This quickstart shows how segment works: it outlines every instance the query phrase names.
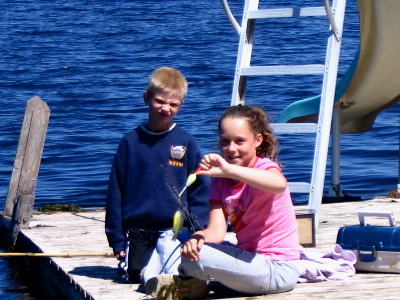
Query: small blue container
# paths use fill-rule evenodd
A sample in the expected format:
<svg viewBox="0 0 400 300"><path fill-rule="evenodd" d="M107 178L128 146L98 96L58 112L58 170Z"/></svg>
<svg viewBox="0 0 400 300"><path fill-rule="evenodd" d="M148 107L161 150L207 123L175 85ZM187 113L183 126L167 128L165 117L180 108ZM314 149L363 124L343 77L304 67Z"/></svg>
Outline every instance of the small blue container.
<svg viewBox="0 0 400 300"><path fill-rule="evenodd" d="M357 271L389 273L400 273L400 227L396 227L396 223L392 213L382 212L359 212L360 225L343 226L338 230L337 242L343 249L352 250L357 254L357 263L354 265ZM388 226L381 226L367 225L364 218L368 216L386 218L390 221Z"/></svg>

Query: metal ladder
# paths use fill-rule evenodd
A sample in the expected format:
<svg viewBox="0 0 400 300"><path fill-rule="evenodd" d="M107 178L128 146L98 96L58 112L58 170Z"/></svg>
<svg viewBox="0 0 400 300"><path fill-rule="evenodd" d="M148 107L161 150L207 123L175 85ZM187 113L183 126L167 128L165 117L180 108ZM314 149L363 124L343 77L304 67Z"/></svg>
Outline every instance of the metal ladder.
<svg viewBox="0 0 400 300"><path fill-rule="evenodd" d="M226 0L221 0L228 18L234 26L240 37L232 95L231 105L245 104L246 83L249 76L288 75L300 75L323 74L323 81L321 95L321 100L317 123L277 123L271 124L276 134L300 134L309 133L316 134L312 171L310 183L304 182L289 182L289 186L292 193L305 193L309 194L308 207L315 211L315 229L318 229L319 216L322 200L332 118L334 99L338 68L342 33L345 12L346 0L334 0L331 8L329 0L325 0L325 6L320 7L265 9L259 9L259 0L245 0L245 3L241 27L235 20L230 10ZM330 22L330 34L327 45L325 64L265 66L250 66L252 54L253 39L255 28L255 21L262 18L303 17L323 16L327 15Z"/></svg>

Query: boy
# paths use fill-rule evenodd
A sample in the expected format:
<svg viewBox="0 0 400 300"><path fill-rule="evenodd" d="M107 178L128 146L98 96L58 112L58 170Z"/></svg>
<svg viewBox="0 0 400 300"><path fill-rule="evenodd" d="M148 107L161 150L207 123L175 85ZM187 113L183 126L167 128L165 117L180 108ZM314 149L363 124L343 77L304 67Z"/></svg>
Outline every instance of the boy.
<svg viewBox="0 0 400 300"><path fill-rule="evenodd" d="M183 242L189 236L188 229L195 230L206 226L208 219L208 205L209 179L205 176L197 176L197 180L182 194L181 200L194 218L190 221L184 212L184 228L177 240L173 240L172 224L173 216L180 206L177 196L185 186L188 176L196 170L202 157L197 144L192 136L172 122L184 102L188 87L186 79L177 69L162 67L153 72L149 79L149 84L143 95L144 102L149 108L149 117L147 122L140 125L122 138L114 158L110 176L107 196L105 229L109 244L118 260L127 260L128 275L131 282L146 281L162 273L178 274L177 267L180 261L180 238Z"/></svg>

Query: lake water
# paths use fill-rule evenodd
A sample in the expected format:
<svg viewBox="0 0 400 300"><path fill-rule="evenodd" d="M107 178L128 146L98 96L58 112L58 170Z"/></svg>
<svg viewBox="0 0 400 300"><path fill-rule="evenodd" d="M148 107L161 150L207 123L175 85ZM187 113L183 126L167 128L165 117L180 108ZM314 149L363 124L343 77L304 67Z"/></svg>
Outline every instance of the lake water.
<svg viewBox="0 0 400 300"><path fill-rule="evenodd" d="M3 208L6 197L26 102L35 95L39 96L50 106L51 116L36 191L35 208L54 203L75 204L85 207L103 207L112 157L122 135L146 119L148 113L141 98L151 71L163 65L179 68L189 81L189 93L184 106L176 119L177 123L195 136L204 153L218 151L216 130L217 120L230 101L237 52L238 36L224 14L221 2L208 0L198 1L171 0L165 1L126 1L30 0L20 1L3 0L0 4L0 105L0 203ZM399 107L395 106L381 113L376 120L373 129L364 134L342 135L341 184L347 194L365 199L388 194L398 182L399 132ZM322 17L308 21L280 20L257 29L254 50L254 63L262 63L265 59L274 64L323 63L326 44L327 19ZM280 111L291 102L320 93L322 78L290 76L283 78L278 76L248 81L247 103L263 105L271 114L271 119L276 119ZM289 180L307 179L311 170L313 138L296 137L281 141L281 161L287 166L284 171ZM358 19L355 0L348 0L348 5L339 76L343 75L353 58L358 46ZM14 279L18 277L12 264L0 258L0 299L30 299L25 286ZM230 4L234 14L240 19L243 1L231 0ZM323 5L310 0L304 1L291 1L291 6L308 6ZM287 7L287 1L275 0L274 7ZM305 199L295 197L297 204ZM261 46L267 39L268 45ZM329 184L329 165L327 183Z"/></svg>

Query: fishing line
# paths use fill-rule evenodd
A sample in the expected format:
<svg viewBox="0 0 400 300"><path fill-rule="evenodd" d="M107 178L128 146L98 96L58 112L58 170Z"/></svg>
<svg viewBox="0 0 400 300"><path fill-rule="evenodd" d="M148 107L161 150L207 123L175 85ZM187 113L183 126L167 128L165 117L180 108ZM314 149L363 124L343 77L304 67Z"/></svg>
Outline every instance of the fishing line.
<svg viewBox="0 0 400 300"><path fill-rule="evenodd" d="M194 214L190 213L185 204L180 197L182 193L180 194L177 189L176 186L173 181L168 170L161 164L160 166L164 172L165 175L164 180L171 192L177 200L180 206L184 211L190 224L192 231L195 232L194 224L192 223L196 223L201 230L205 229L198 223L197 218ZM187 187L185 186L184 190Z"/></svg>

